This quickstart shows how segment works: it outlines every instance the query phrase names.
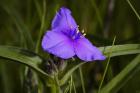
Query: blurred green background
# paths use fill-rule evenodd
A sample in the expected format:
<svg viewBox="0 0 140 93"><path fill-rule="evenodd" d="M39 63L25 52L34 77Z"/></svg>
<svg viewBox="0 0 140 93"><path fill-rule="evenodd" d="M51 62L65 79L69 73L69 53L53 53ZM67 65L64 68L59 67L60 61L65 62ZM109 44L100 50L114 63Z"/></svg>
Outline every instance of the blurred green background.
<svg viewBox="0 0 140 93"><path fill-rule="evenodd" d="M28 50L35 51L36 43L40 34L40 29L44 32L51 27L51 22L56 12L60 7L64 6L68 8L72 11L72 14L80 28L80 30L84 29L87 35L86 36L91 42L97 46L103 46L112 45L113 38L116 36L115 44L131 44L140 42L140 22L130 7L126 0L43 0L0 0L0 45L7 45L21 47ZM0 58L0 93L24 93L22 83L24 66L13 62L9 62L6 59ZM94 93L98 89L101 79L104 67L105 62L101 63L102 62L96 62L98 63L92 62L94 63L89 63L83 66L82 70L83 70L85 84L87 93ZM111 58L109 70L105 79L104 85L120 72L136 55L130 55L126 56L122 56ZM117 93L140 93L140 71L138 71L133 78L128 81ZM131 2L140 15L140 0L131 0ZM44 26L41 28L42 16L45 10ZM77 85L77 89L78 93L82 93L81 90L81 85ZM39 54L45 57L45 55L42 51L40 46ZM77 81L80 76L75 76ZM45 2L46 6L44 10L43 6ZM37 92L32 92L35 93Z"/></svg>

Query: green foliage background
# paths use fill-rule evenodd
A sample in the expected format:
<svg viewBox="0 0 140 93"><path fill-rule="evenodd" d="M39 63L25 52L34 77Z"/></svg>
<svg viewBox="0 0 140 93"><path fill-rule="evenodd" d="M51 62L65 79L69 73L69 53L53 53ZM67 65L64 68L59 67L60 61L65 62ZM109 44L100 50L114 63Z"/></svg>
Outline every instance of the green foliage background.
<svg viewBox="0 0 140 93"><path fill-rule="evenodd" d="M60 7L64 6L68 8L72 11L72 14L75 19L80 27L80 30L85 29L86 36L91 42L97 46L111 46L114 38L116 35L115 45L130 44L139 44L140 40L140 21L126 0L68 0L0 0L0 45L14 46L29 50L38 54L46 59L50 58L48 54L43 52L40 46L40 41L45 31L50 28L52 19L57 11ZM28 93L23 91L27 89L23 85L25 77L25 71L26 67L25 66L13 61L10 61L0 56L0 93ZM86 92L87 93L96 93L99 87L107 61L100 62L93 62L84 64L82 67L83 74ZM133 62L140 61L140 58L134 61L133 59L137 56L136 52L138 52L140 48L138 48L133 55L125 55L113 57L111 58L110 63L103 85L103 87L122 71L128 64ZM133 70L122 79L128 79L125 83L122 81L120 86L115 87L117 93L140 93L140 72L139 68L140 68L139 64L137 64L138 67ZM77 93L82 93L82 89L80 80L80 76L77 70L73 76L76 87ZM139 7L140 1L138 0L131 0L132 5L140 15L140 5ZM31 88L34 90L32 93L38 93L35 87ZM74 61L69 63L68 67L75 64ZM39 90L42 86L42 82L39 86ZM106 90L110 85L103 90ZM136 47L132 45L131 48ZM50 92L43 92L48 93ZM41 80L38 81L41 82ZM126 73L128 72L123 72ZM66 84L64 87L65 88ZM110 92L113 93L115 92ZM47 87L46 90L47 91Z"/></svg>

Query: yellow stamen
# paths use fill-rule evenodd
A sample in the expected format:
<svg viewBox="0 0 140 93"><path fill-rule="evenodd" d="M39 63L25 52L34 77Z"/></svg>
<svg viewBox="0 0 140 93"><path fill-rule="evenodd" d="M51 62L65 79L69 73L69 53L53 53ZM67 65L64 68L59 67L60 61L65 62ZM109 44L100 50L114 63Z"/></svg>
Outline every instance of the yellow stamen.
<svg viewBox="0 0 140 93"><path fill-rule="evenodd" d="M82 33L84 33L84 29L83 28Z"/></svg>
<svg viewBox="0 0 140 93"><path fill-rule="evenodd" d="M85 36L87 34L85 33L82 35Z"/></svg>

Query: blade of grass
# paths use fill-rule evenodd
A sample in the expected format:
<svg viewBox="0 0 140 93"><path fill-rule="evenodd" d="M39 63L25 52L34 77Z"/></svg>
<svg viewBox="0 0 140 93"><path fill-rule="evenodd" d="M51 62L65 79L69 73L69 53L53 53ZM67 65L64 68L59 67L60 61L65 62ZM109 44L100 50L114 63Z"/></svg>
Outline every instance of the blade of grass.
<svg viewBox="0 0 140 93"><path fill-rule="evenodd" d="M101 28L102 30L103 28L103 24L102 19L100 14L100 10L99 9L95 3L95 0L91 0L91 3L96 13L96 16L98 21Z"/></svg>
<svg viewBox="0 0 140 93"><path fill-rule="evenodd" d="M74 92L75 93L76 93L76 89L75 84L73 79L73 75L71 75L72 79L72 84Z"/></svg>
<svg viewBox="0 0 140 93"><path fill-rule="evenodd" d="M68 93L69 89L69 84L65 89L64 93Z"/></svg>
<svg viewBox="0 0 140 93"><path fill-rule="evenodd" d="M43 11L42 12L41 5L39 5L39 2L37 0L34 0L35 6L37 10L37 13L38 13L39 17L40 20L42 20L42 16L41 16ZM44 1L43 2L44 2ZM44 6L43 6L44 7ZM43 10L44 10L44 9Z"/></svg>
<svg viewBox="0 0 140 93"><path fill-rule="evenodd" d="M79 67L79 70L81 81L83 93L86 93L85 89L84 78L83 80L83 75L81 67Z"/></svg>
<svg viewBox="0 0 140 93"><path fill-rule="evenodd" d="M101 89L100 93L116 93L120 88L126 84L126 82L132 78L133 78L133 77L136 73L136 72L140 71L140 55L138 55L135 59L128 64L119 74L115 77L105 86Z"/></svg>
<svg viewBox="0 0 140 93"><path fill-rule="evenodd" d="M99 47L99 48L104 54L104 55L108 56L109 52L110 54L110 49L112 48L112 52L110 56L111 57L123 55L133 54L140 53L140 44L126 44L122 45L115 45L113 46L114 47L110 46L105 47L107 46L103 47Z"/></svg>
<svg viewBox="0 0 140 93"><path fill-rule="evenodd" d="M129 5L139 20L140 22L140 16L139 15L131 3L130 0L126 0Z"/></svg>
<svg viewBox="0 0 140 93"><path fill-rule="evenodd" d="M41 25L38 38L37 40L36 49L35 47L35 52L38 53L40 47L41 37L43 33L45 25L45 21L46 9L46 0L43 0L43 14L41 20Z"/></svg>
<svg viewBox="0 0 140 93"><path fill-rule="evenodd" d="M77 93L76 90L75 84L73 80L73 85L74 93Z"/></svg>
<svg viewBox="0 0 140 93"><path fill-rule="evenodd" d="M11 78L9 74L7 74L7 71L6 66L7 68L6 64L2 63L1 65L0 63L0 67L1 79L2 80L1 83L3 85L3 89L0 91L3 91L5 93L12 93L13 89L12 91L12 85L13 85L10 79ZM0 60L0 62L3 61L3 60ZM4 61L4 62L5 62L6 61ZM10 78L9 79L9 77L10 77Z"/></svg>
<svg viewBox="0 0 140 93"><path fill-rule="evenodd" d="M113 41L112 46L110 49L110 53L108 54L108 58L105 70L103 74L103 76L100 84L99 87L98 93L100 93L101 88L104 81L105 76L107 72L110 60L111 56L110 58L112 51L112 47L114 46L116 38L116 36L115 36Z"/></svg>
<svg viewBox="0 0 140 93"><path fill-rule="evenodd" d="M60 81L59 84L61 85L65 84L65 83L69 78L75 70L77 70L80 66L84 64L84 62L83 62L81 63L80 63L70 69L63 77Z"/></svg>
<svg viewBox="0 0 140 93"><path fill-rule="evenodd" d="M71 74L70 82L69 87L70 85L70 92L68 93L72 93L72 76Z"/></svg>
<svg viewBox="0 0 140 93"><path fill-rule="evenodd" d="M32 5L31 7L32 1L33 0L27 0L26 4L27 2L27 7L28 7L26 11L27 11L27 15L26 13L27 17L27 24L30 25L30 23L31 19L30 21L31 15L31 9Z"/></svg>

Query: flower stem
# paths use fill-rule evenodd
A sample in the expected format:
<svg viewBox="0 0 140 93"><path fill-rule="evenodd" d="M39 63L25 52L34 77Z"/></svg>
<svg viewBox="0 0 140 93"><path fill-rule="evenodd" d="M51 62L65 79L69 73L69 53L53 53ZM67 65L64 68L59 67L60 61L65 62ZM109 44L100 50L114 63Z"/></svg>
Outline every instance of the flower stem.
<svg viewBox="0 0 140 93"><path fill-rule="evenodd" d="M55 84L52 84L51 88L49 89L51 89L51 93L56 93L56 88Z"/></svg>
<svg viewBox="0 0 140 93"><path fill-rule="evenodd" d="M55 77L54 82L51 87L51 93L61 93L61 91L60 87L57 83L57 79Z"/></svg>

